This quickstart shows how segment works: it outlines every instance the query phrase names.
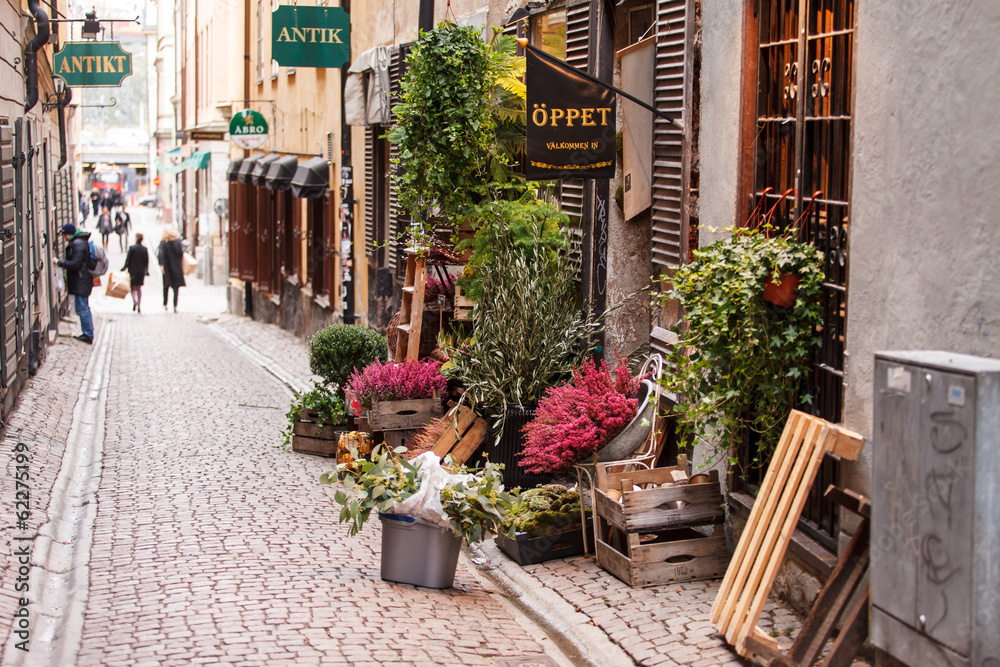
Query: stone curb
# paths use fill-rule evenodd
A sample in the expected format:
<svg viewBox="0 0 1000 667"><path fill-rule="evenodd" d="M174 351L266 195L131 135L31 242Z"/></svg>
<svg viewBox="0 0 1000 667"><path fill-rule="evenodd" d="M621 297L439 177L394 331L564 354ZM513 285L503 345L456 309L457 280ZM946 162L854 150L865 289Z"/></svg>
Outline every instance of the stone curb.
<svg viewBox="0 0 1000 667"><path fill-rule="evenodd" d="M86 606L89 594L89 561L98 506L97 495L101 480L107 397L115 327L112 320L101 327L82 381L65 452L50 497L50 503L32 549L32 568L29 583L33 605L29 652L16 650L12 644L17 639L13 634L5 649L5 665L74 665L81 642Z"/></svg>

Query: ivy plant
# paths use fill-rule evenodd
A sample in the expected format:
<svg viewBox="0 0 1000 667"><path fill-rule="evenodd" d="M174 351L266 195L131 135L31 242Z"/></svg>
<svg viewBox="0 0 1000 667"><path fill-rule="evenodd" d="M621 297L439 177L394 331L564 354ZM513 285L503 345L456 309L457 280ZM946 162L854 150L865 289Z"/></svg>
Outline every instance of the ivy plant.
<svg viewBox="0 0 1000 667"><path fill-rule="evenodd" d="M673 288L659 298L677 300L684 312L683 324L675 329L680 339L669 360L674 370L662 380L668 390L680 393L683 399L678 408L683 428L690 437L718 444L719 452L729 455L730 464L737 464L732 454L747 428L757 432L758 449L751 465L763 465L768 461L790 410L799 403L810 404L813 396L801 391L813 352L820 342L816 331L821 322L820 293L823 275L821 251L792 237L790 233L776 234L767 229L731 228L729 237L694 252L690 263L681 267L671 279ZM768 279L776 282L793 275L800 279L794 305L784 308L764 301L762 294Z"/></svg>

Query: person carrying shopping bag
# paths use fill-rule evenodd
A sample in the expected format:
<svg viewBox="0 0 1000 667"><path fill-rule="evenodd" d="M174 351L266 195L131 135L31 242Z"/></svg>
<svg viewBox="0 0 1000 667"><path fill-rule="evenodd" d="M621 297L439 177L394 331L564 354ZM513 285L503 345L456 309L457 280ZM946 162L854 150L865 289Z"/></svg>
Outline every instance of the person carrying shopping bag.
<svg viewBox="0 0 1000 667"><path fill-rule="evenodd" d="M128 271L130 278L130 289L133 302L133 311L141 314L142 287L144 283L144 278L148 275L149 257L148 250L142 243L144 237L142 233L135 233L135 244L129 247L122 270Z"/></svg>
<svg viewBox="0 0 1000 667"><path fill-rule="evenodd" d="M170 288L173 288L173 304L174 312L177 312L179 287L186 285L184 277L183 264L184 247L177 231L171 227L166 227L163 232L157 252L157 258L160 265L163 281L163 303L165 311L168 306L168 295Z"/></svg>

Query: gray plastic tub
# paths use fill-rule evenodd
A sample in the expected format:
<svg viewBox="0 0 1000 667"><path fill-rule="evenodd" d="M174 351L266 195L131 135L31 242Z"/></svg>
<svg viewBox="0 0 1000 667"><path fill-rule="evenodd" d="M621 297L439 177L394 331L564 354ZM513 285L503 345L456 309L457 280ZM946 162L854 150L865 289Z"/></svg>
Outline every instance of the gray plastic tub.
<svg viewBox="0 0 1000 667"><path fill-rule="evenodd" d="M437 525L415 517L379 513L382 529L381 579L389 581L437 589L449 588L453 585L462 538Z"/></svg>

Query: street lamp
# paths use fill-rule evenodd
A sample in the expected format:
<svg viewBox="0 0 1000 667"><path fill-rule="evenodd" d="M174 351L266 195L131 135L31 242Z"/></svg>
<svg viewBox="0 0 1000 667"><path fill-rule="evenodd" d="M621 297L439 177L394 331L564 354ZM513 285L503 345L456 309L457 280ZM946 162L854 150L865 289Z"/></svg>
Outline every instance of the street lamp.
<svg viewBox="0 0 1000 667"><path fill-rule="evenodd" d="M97 18L96 13L96 9L93 9L86 14L82 29L82 38L87 39L95 40L101 31L100 22Z"/></svg>

